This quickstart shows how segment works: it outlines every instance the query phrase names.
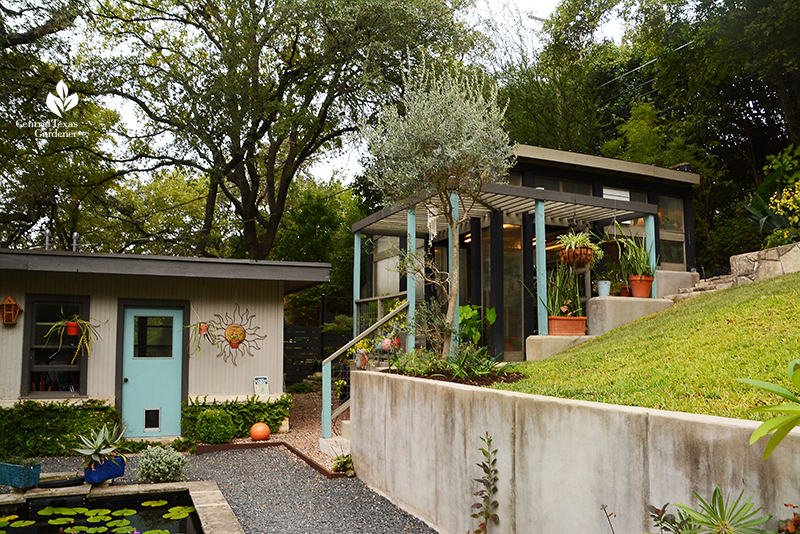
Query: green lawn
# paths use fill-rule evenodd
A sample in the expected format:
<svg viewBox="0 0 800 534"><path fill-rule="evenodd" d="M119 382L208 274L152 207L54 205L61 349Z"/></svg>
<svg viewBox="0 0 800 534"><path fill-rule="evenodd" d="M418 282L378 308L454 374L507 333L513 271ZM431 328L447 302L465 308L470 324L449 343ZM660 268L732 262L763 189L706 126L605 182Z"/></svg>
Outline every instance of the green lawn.
<svg viewBox="0 0 800 534"><path fill-rule="evenodd" d="M748 419L765 419L749 413L748 408L758 404L774 402L777 398L735 381L736 378L754 378L781 384L794 391L786 376L788 362L800 357L800 272L680 301L665 311L643 318L550 359L521 364L515 369L527 375L524 380L511 384L497 384L495 388L558 397Z"/></svg>

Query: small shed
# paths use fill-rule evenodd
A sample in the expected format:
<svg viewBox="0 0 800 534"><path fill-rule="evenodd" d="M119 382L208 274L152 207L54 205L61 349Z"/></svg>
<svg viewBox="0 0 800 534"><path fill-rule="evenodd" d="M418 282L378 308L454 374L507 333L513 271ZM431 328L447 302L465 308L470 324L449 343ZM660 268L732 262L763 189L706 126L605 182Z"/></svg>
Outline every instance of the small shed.
<svg viewBox="0 0 800 534"><path fill-rule="evenodd" d="M94 254L57 251L0 249L0 299L8 295L22 308L15 324L0 324L0 405L9 406L20 400L103 399L119 407L130 437L180 436L180 403L188 398L205 397L222 402L255 394L257 381L262 400L283 393L283 301L286 294L329 281L330 264L111 254ZM81 334L70 334L61 326L74 315L93 325L97 338L87 330L88 347L81 343Z"/></svg>

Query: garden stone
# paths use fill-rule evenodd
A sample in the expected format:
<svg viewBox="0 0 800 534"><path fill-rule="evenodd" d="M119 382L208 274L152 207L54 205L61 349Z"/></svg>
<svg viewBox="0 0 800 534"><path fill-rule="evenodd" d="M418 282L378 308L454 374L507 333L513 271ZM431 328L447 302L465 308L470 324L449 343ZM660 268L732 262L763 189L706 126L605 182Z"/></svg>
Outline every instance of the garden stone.
<svg viewBox="0 0 800 534"><path fill-rule="evenodd" d="M752 275L755 270L756 259L757 253L747 253L730 257L731 271L734 274L738 277Z"/></svg>
<svg viewBox="0 0 800 534"><path fill-rule="evenodd" d="M796 244L789 246L788 250L781 256L781 262L783 266L783 270L784 274L794 273L800 271L800 246Z"/></svg>
<svg viewBox="0 0 800 534"><path fill-rule="evenodd" d="M777 258L759 262L754 278L755 281L763 280L783 275L783 268L780 261ZM776 257L777 256L777 252L773 250L772 251Z"/></svg>

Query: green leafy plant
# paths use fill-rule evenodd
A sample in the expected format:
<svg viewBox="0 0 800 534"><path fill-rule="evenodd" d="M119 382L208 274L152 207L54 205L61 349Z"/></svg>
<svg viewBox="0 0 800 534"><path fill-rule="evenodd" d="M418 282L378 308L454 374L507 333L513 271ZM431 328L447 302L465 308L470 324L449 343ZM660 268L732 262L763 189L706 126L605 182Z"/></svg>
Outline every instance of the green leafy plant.
<svg viewBox="0 0 800 534"><path fill-rule="evenodd" d="M210 409L202 412L197 419L196 431L197 438L204 443L215 444L219 444L224 443L234 438L235 432L235 428L230 414L223 410L217 409Z"/></svg>
<svg viewBox="0 0 800 534"><path fill-rule="evenodd" d="M346 474L346 476L351 477L355 476L354 466L352 458L350 454L343 454L338 456L333 459L333 472L341 472Z"/></svg>
<svg viewBox="0 0 800 534"><path fill-rule="evenodd" d="M471 534L479 534L488 532L490 523L499 524L499 518L495 511L499 505L494 496L497 492L498 472L496 465L496 457L497 449L492 449L492 438L488 432L480 438L486 446L479 448L485 460L477 464L483 472L484 476L473 480L483 487L472 494L481 499L472 505L470 517L478 520L478 527Z"/></svg>
<svg viewBox="0 0 800 534"><path fill-rule="evenodd" d="M484 317L481 317L481 306L468 305L459 307L459 330L461 341L469 341L477 345L482 335L484 324L493 325L496 320L496 312L494 308L487 309Z"/></svg>
<svg viewBox="0 0 800 534"><path fill-rule="evenodd" d="M650 251L652 250L653 244L647 247L643 239L635 237L625 238L625 245L621 253L620 262L624 265L623 269L629 276L633 275L644 276L655 276L655 268L650 263ZM656 258L656 265L658 261Z"/></svg>
<svg viewBox="0 0 800 534"><path fill-rule="evenodd" d="M333 383L334 387L334 393L337 398L341 398L343 392L345 387L347 386L347 382L345 380L341 379L337 380Z"/></svg>
<svg viewBox="0 0 800 534"><path fill-rule="evenodd" d="M222 403L216 401L208 402L206 396L202 400L198 397L183 403L181 424L183 435L187 440L198 441L197 426L199 417L205 410L222 410L228 413L232 419L235 433L232 437L241 438L248 437L251 426L257 422L264 422L269 426L272 433L277 433L285 419L289 416L291 409L294 404L290 395L284 395L275 400L266 402L260 401L256 395L245 398L245 402L240 402L236 399Z"/></svg>
<svg viewBox="0 0 800 534"><path fill-rule="evenodd" d="M138 470L140 480L147 483L159 483L180 481L185 479L184 469L187 463L186 457L169 446L149 446L141 453Z"/></svg>
<svg viewBox="0 0 800 534"><path fill-rule="evenodd" d="M52 335L58 334L58 353L63 345L63 340L68 323L72 323L76 324L79 332L75 352L70 363L73 363L79 356L82 350L86 351L87 356L91 356L91 349L95 342L100 339L99 330L100 323L94 324L89 320L84 319L79 315L75 314L68 317L63 315L63 309L61 319L53 324L45 335L46 342L49 342Z"/></svg>
<svg viewBox="0 0 800 534"><path fill-rule="evenodd" d="M692 523L690 517L680 509L677 510L677 515L666 512L669 504L668 502L659 509L649 504L646 508L655 526L659 528L659 533L669 532L667 533L678 534L692 532L700 527Z"/></svg>
<svg viewBox="0 0 800 534"><path fill-rule="evenodd" d="M101 463L117 455L124 457L118 450L122 442L127 426L114 425L110 430L107 425L103 425L99 431L92 431L88 437L82 435L78 436L84 446L73 449L77 453L84 456L82 467L87 468L93 467L95 463Z"/></svg>
<svg viewBox="0 0 800 534"><path fill-rule="evenodd" d="M595 243L591 239L590 233L569 231L571 232L557 236L557 242L567 250L574 250L578 248L590 248L592 251L592 259L591 263L594 264L604 256L603 250Z"/></svg>
<svg viewBox="0 0 800 534"><path fill-rule="evenodd" d="M737 379L738 381L758 388L783 398L791 402L779 404L754 407L751 411L761 413L781 413L785 415L770 419L761 424L753 433L750 440L751 445L768 434L774 432L767 444L764 451L764 460L768 458L777 446L791 430L800 424L800 399L784 387L760 380L746 379ZM795 387L800 388L800 358L790 362L787 369L787 377Z"/></svg>
<svg viewBox="0 0 800 534"><path fill-rule="evenodd" d="M765 532L755 528L767 522L773 517L769 515L756 516L762 508L753 509L752 496L742 502L743 490L732 504L729 497L723 500L720 489L716 487L709 502L707 502L695 492L694 493L700 503L700 510L696 510L688 506L679 503L675 505L682 510L695 525L693 529L681 532L720 534L755 534Z"/></svg>
<svg viewBox="0 0 800 534"><path fill-rule="evenodd" d="M558 262L549 275L547 289L547 311L549 316L583 316L583 309L580 297L578 279L575 273L567 266Z"/></svg>
<svg viewBox="0 0 800 534"><path fill-rule="evenodd" d="M286 389L286 393L297 394L311 393L314 389L312 385L308 383L304 382L300 382L287 387Z"/></svg>

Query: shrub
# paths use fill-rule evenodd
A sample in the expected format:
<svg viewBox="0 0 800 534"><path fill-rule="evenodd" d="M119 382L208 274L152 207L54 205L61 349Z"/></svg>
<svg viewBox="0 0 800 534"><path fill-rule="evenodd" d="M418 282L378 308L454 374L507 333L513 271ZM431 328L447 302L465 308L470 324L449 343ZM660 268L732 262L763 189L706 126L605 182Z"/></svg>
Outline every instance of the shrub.
<svg viewBox="0 0 800 534"><path fill-rule="evenodd" d="M287 393L296 394L300 394L309 393L313 391L313 387L311 384L304 382L300 382L287 387L286 389Z"/></svg>
<svg viewBox="0 0 800 534"><path fill-rule="evenodd" d="M200 441L211 444L221 444L234 438L235 430L231 416L226 411L217 409L210 409L202 412L197 419L196 431L197 437Z"/></svg>
<svg viewBox="0 0 800 534"><path fill-rule="evenodd" d="M147 483L159 483L180 481L185 479L184 468L187 462L186 457L169 446L154 446L150 445L141 453L138 472L140 480Z"/></svg>
<svg viewBox="0 0 800 534"><path fill-rule="evenodd" d="M272 433L277 433L284 419L289 416L293 403L290 395L284 395L272 402L259 402L256 396L248 397L245 402L231 401L223 403L213 402L209 404L205 398L187 402L183 404L182 417L182 431L185 438L194 441L199 439L196 429L199 417L206 410L221 410L229 414L233 421L234 433L232 437L241 438L248 437L250 428L255 422L264 422L269 426Z"/></svg>
<svg viewBox="0 0 800 534"><path fill-rule="evenodd" d="M0 409L0 456L37 457L75 455L72 449L82 446L77 436L81 434L87 435L92 431L105 425L112 426L121 422L120 414L115 408L99 400L87 400L80 403L23 401L15 404L12 408Z"/></svg>

